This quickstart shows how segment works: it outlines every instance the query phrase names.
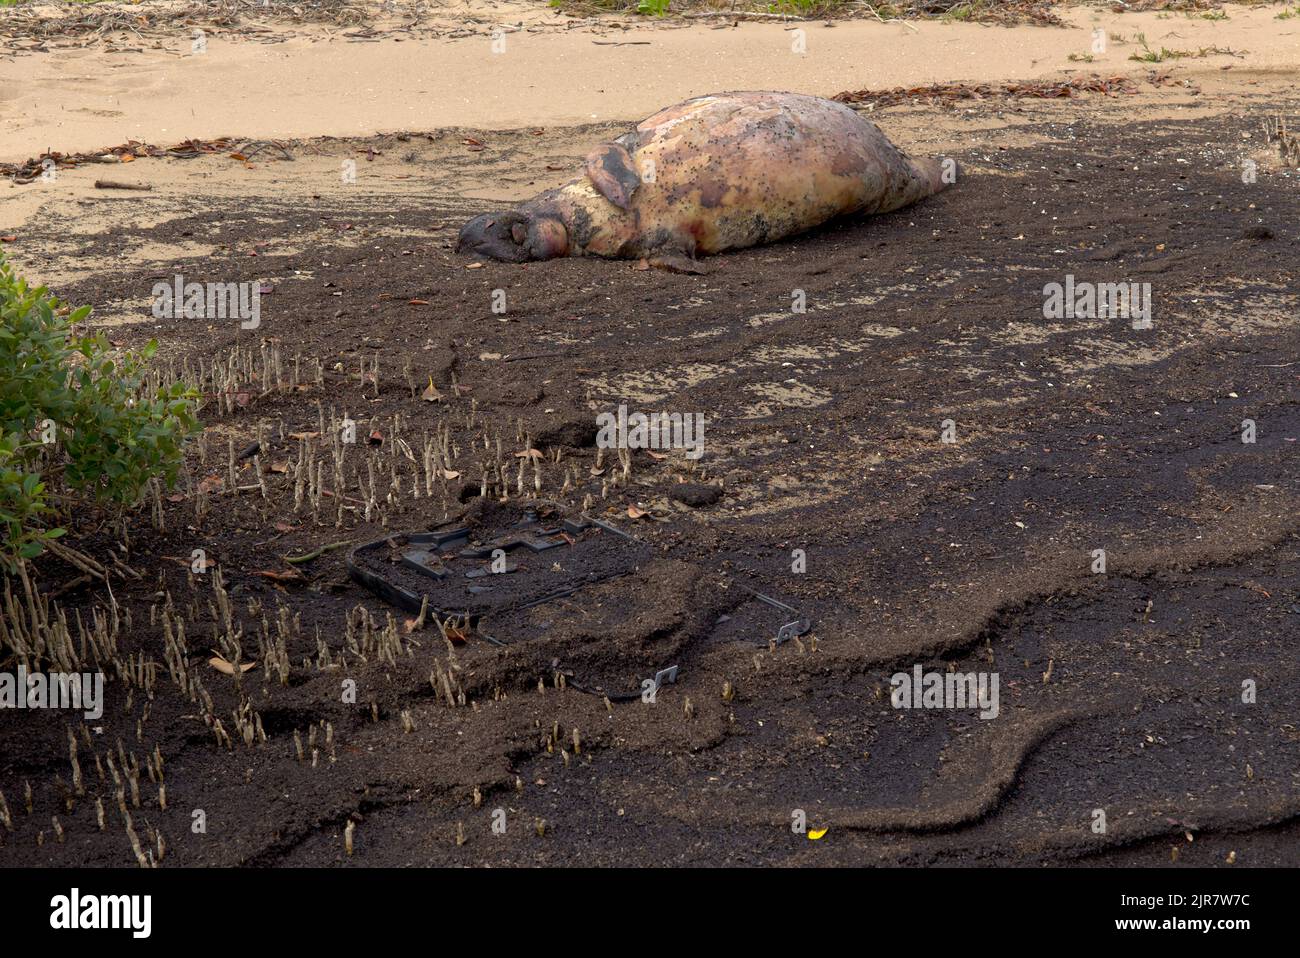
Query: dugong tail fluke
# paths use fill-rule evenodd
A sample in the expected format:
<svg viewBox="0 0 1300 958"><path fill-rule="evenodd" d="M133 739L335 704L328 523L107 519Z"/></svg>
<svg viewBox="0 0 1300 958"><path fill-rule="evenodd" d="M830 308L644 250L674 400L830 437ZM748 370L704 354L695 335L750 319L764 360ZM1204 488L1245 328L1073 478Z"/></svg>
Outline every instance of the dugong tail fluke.
<svg viewBox="0 0 1300 958"><path fill-rule="evenodd" d="M510 211L476 217L462 228L456 248L513 262L581 255L643 259L654 265L694 272L695 256L777 241L845 215L888 213L951 187L960 174L951 158L908 158L873 124L842 103L799 94L750 92L698 97L657 113L614 141L597 147L587 159L583 175Z"/></svg>
<svg viewBox="0 0 1300 958"><path fill-rule="evenodd" d="M960 171L960 166L955 159L936 157L921 157L908 159L922 187L918 194L904 199L891 209L898 209L934 195L947 189L955 183Z"/></svg>

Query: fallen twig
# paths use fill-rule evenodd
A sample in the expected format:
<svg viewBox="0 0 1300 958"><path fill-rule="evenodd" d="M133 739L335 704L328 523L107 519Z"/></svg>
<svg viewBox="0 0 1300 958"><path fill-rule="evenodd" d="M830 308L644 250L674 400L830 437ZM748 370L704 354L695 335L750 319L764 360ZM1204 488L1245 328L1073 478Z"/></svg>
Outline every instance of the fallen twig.
<svg viewBox="0 0 1300 958"><path fill-rule="evenodd" d="M317 549L303 555L297 556L282 556L284 561L293 565L302 564L313 560L328 552L344 547L350 544L350 539L337 542L322 546Z"/></svg>
<svg viewBox="0 0 1300 958"><path fill-rule="evenodd" d="M79 551L52 539L46 541L45 545L50 553L81 571L102 580L107 580L107 571L99 562Z"/></svg>
<svg viewBox="0 0 1300 958"><path fill-rule="evenodd" d="M141 191L150 191L153 189L152 185L144 184L136 184L107 180L96 180L93 186L97 189L111 189Z"/></svg>

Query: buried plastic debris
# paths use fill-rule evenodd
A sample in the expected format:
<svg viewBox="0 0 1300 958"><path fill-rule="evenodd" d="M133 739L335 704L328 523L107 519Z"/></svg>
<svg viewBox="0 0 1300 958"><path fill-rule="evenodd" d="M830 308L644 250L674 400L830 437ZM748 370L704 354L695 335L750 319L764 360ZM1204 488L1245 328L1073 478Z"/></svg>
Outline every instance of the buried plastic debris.
<svg viewBox="0 0 1300 958"><path fill-rule="evenodd" d="M780 626L774 640L778 646L791 639L804 634L810 630L811 624L807 618L802 617L796 609L788 605L740 584L740 587L765 604L798 617Z"/></svg>
<svg viewBox="0 0 1300 958"><path fill-rule="evenodd" d="M595 695L601 695L613 702L622 702L638 700L653 701L655 696L664 685L676 683L679 672L679 665L672 665L657 671L653 677L649 677L642 681L636 690L628 691L614 691L598 686L587 686L576 680L569 683L576 690Z"/></svg>
<svg viewBox="0 0 1300 958"><path fill-rule="evenodd" d="M687 562L659 557L649 544L604 521L586 515L570 520L522 508L491 506L470 518L429 531L399 534L356 547L347 558L351 577L384 600L415 614L425 606L436 616L466 621L472 635L502 648L520 647L525 658L545 649L550 671L572 688L622 702L653 696L662 686L676 682L681 658L701 643L737 641L762 645L781 644L810 630L810 623L791 606Z"/></svg>
<svg viewBox="0 0 1300 958"><path fill-rule="evenodd" d="M715 623L709 642L747 642L763 647L779 646L811 631L811 622L792 606L766 595L738 582L733 582L734 587L750 596L755 601L738 604L726 614L720 616Z"/></svg>
<svg viewBox="0 0 1300 958"><path fill-rule="evenodd" d="M348 556L348 569L353 578L384 600L417 613L427 598L431 611L443 617L462 616L477 622L484 617L530 607L575 593L583 587L630 573L650 556L650 548L605 523L586 518L566 519L553 526L544 525L533 512L520 521L497 531L457 525L443 530L395 535L359 546Z"/></svg>

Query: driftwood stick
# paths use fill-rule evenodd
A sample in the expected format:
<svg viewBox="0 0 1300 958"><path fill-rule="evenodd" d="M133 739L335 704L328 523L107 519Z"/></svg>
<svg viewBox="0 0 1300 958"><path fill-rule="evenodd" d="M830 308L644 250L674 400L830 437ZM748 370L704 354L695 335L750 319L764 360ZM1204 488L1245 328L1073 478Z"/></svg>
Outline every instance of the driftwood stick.
<svg viewBox="0 0 1300 958"><path fill-rule="evenodd" d="M152 185L127 183L109 180L96 180L93 185L97 189L113 189L139 191L152 191Z"/></svg>

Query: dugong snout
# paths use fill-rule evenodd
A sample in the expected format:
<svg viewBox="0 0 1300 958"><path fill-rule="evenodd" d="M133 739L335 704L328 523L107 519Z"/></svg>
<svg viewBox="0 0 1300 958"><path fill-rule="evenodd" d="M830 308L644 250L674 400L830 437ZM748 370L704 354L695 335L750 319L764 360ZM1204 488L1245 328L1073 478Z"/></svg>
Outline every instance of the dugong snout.
<svg viewBox="0 0 1300 958"><path fill-rule="evenodd" d="M566 255L568 251L568 236L564 224L556 217L520 208L496 213L483 214L472 219L461 229L456 246L457 252L470 252L508 262L523 262L549 259Z"/></svg>

